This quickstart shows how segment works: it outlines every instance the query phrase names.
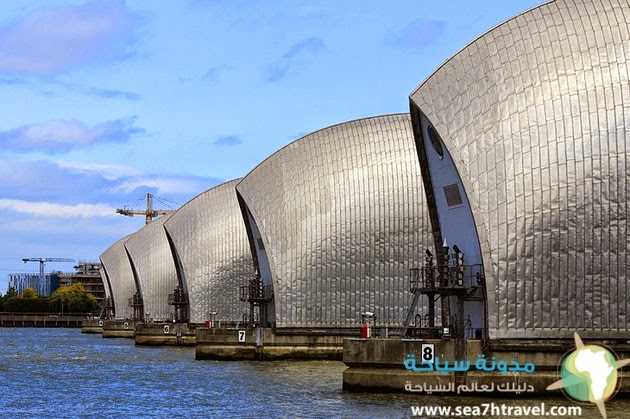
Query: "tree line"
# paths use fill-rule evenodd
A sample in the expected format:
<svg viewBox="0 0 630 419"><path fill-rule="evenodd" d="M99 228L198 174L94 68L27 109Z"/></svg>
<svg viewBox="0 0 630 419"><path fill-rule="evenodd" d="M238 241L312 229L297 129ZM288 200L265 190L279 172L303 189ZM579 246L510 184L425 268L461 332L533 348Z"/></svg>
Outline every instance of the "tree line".
<svg viewBox="0 0 630 419"><path fill-rule="evenodd" d="M83 283L78 282L69 286L62 286L55 290L51 296L47 297L37 295L35 289L31 287L25 289L21 295L17 293L14 288L10 288L5 295L0 295L0 312L19 313L59 313L63 314L92 313L99 313L101 308L94 295L86 292Z"/></svg>

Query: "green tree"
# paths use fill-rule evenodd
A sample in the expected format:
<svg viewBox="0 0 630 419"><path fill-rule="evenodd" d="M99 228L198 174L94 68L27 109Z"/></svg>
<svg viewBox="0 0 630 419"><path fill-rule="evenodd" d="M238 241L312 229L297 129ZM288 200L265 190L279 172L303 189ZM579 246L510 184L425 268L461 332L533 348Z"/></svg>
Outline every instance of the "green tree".
<svg viewBox="0 0 630 419"><path fill-rule="evenodd" d="M23 298L27 298L31 299L33 298L37 298L37 293L34 287L29 287L23 290L22 296Z"/></svg>
<svg viewBox="0 0 630 419"><path fill-rule="evenodd" d="M63 286L58 288L52 295L50 299L51 305L51 309L57 309L57 311L67 313L86 313L98 311L99 307L95 297L85 291L84 283L78 282L70 286Z"/></svg>
<svg viewBox="0 0 630 419"><path fill-rule="evenodd" d="M26 298L22 296L14 296L6 299L4 306L4 311L11 312L45 313L49 311L49 303L48 298L35 296L31 298Z"/></svg>
<svg viewBox="0 0 630 419"><path fill-rule="evenodd" d="M17 296L17 293L14 287L9 287L5 295L3 297L0 293L0 312L8 311L6 309L5 311L6 302L8 298Z"/></svg>

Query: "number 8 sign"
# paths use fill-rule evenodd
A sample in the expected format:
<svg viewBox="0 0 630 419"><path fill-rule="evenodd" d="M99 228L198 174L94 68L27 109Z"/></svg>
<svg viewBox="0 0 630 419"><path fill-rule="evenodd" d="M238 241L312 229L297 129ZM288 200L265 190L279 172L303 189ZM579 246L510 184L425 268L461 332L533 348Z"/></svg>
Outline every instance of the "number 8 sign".
<svg viewBox="0 0 630 419"><path fill-rule="evenodd" d="M421 346L421 362L427 362L432 363L434 362L435 354L435 345L430 343L423 343Z"/></svg>

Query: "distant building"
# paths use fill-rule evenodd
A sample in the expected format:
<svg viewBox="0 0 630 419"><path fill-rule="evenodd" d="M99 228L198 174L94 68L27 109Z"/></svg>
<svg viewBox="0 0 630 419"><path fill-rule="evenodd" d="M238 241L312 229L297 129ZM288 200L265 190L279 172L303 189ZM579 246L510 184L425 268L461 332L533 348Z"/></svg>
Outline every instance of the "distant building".
<svg viewBox="0 0 630 419"><path fill-rule="evenodd" d="M105 298L106 297L104 283L100 272L101 264L97 262L80 262L76 267L75 265L76 273L58 273L58 285L55 289L60 286L69 286L79 282L84 283L85 292L92 294L100 305L102 305Z"/></svg>
<svg viewBox="0 0 630 419"><path fill-rule="evenodd" d="M72 273L55 272L46 274L42 280L38 273L11 273L8 277L8 287L15 289L19 296L28 288L33 288L36 292L38 296L46 297L50 296L61 286L69 286L79 282L83 283L86 292L95 296L100 305L106 297L104 285L100 272L101 263L95 262L81 262L75 267L76 271Z"/></svg>
<svg viewBox="0 0 630 419"><path fill-rule="evenodd" d="M19 295L23 294L23 293L26 288L32 288L36 291L37 295L46 297L51 295L59 286L61 274L59 272L47 274L41 279L38 273L10 273L8 276L8 288L14 288Z"/></svg>

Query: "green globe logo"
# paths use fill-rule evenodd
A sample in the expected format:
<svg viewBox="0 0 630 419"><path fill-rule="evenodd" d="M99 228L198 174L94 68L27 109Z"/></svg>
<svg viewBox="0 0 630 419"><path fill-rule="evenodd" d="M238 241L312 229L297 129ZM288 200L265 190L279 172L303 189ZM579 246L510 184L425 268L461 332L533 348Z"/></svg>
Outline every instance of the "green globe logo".
<svg viewBox="0 0 630 419"><path fill-rule="evenodd" d="M564 386L564 391L572 398L579 401L595 403L599 401L604 401L608 399L614 394L617 382L617 373L616 360L612 353L605 348L597 345L589 344L577 349L564 359L561 368L561 375Z"/></svg>
<svg viewBox="0 0 630 419"><path fill-rule="evenodd" d="M563 389L568 396L578 401L594 403L604 419L606 419L606 412L604 401L608 400L615 392L618 378L617 369L630 364L630 359L616 360L614 355L604 347L592 344L584 345L577 331L574 335L576 350L563 360L560 371L561 379L548 386L547 390Z"/></svg>

